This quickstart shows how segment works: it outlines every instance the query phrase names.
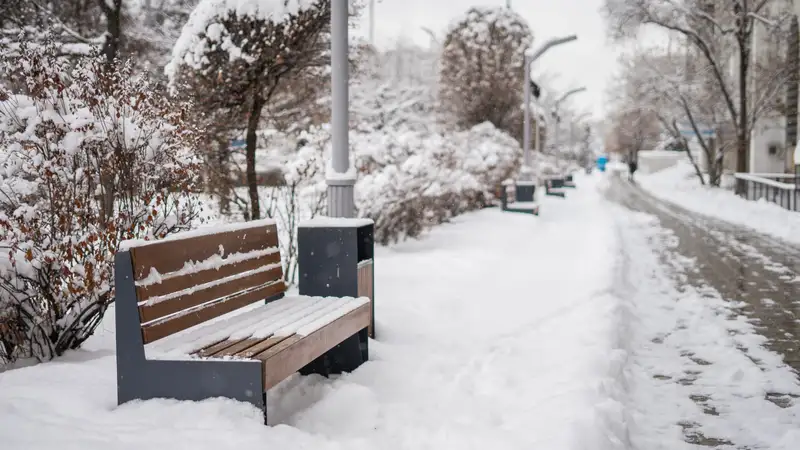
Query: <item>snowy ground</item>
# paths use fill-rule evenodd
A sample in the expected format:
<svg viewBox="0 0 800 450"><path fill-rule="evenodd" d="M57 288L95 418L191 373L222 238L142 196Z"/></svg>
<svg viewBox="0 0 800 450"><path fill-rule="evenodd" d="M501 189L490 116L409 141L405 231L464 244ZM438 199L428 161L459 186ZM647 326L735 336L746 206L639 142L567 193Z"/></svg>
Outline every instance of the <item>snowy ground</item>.
<svg viewBox="0 0 800 450"><path fill-rule="evenodd" d="M637 181L645 189L657 197L683 207L687 209L739 225L749 227L759 232L783 239L800 245L800 213L790 212L768 201L748 201L734 195L732 190L708 188L701 186L689 162L683 162L672 168L648 175L637 175Z"/></svg>
<svg viewBox="0 0 800 450"><path fill-rule="evenodd" d="M616 341L616 300L610 293L617 244L610 217L593 189L585 185L564 199L546 199L541 218L488 210L465 216L432 232L425 239L379 250L376 260L378 342L371 343L372 360L354 373L331 380L294 377L269 393L271 427L263 427L256 409L222 399L203 402L148 401L116 407L112 329L107 328L83 350L51 363L0 373L0 443L8 449L139 449L157 442L159 447L205 449L291 448L404 449L440 448L546 449L612 448L607 443L615 431L606 422L607 386L612 385L609 355Z"/></svg>
<svg viewBox="0 0 800 450"><path fill-rule="evenodd" d="M661 260L672 239L649 216L633 213L605 200L595 185L604 186L603 175L578 178L579 189L568 191L566 199L544 198L541 217L487 210L463 216L430 232L424 239L379 249L376 259L376 300L378 341L371 343L372 360L351 374L332 379L293 377L269 393L271 427L263 427L259 410L224 399L197 403L160 400L115 406L114 333L109 324L82 350L55 362L0 373L0 440L3 449L140 449L146 446L198 449L405 449L680 450L694 447L686 441L685 429L724 441L772 450L799 449L800 412L795 405L783 409L764 399L766 392L800 393L796 380L775 355L763 349L751 326L730 313L724 301L709 294L677 289L673 276L691 268L691 262L676 256ZM706 414L696 395L706 396L718 415ZM759 360L758 364L737 349L741 346ZM691 384L678 382L687 373L695 377Z"/></svg>

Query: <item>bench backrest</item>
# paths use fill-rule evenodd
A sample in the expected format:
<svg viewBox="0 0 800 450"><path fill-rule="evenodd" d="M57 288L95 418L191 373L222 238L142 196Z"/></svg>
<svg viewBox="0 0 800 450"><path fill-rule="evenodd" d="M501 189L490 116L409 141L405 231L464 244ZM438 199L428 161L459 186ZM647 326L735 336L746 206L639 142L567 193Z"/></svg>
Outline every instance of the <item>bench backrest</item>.
<svg viewBox="0 0 800 450"><path fill-rule="evenodd" d="M269 219L213 229L178 233L163 240L129 246L133 267L140 323L144 343L149 343L257 302L281 296L286 290L281 262L276 224Z"/></svg>

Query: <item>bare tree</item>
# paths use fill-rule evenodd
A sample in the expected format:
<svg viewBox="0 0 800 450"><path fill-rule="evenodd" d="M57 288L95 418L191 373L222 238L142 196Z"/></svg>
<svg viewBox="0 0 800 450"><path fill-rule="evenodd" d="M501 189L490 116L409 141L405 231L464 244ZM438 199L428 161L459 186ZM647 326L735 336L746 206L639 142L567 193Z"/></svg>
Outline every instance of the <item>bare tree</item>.
<svg viewBox="0 0 800 450"><path fill-rule="evenodd" d="M774 105L774 100L784 86L788 72L781 63L776 68L773 60L766 64L769 68L757 73L761 60L753 56L753 42L757 37L760 43L778 39L786 31L788 4L785 0L737 0L731 1L703 0L606 0L606 8L611 24L610 34L617 39L627 39L634 36L649 24L683 38L689 49L686 59L700 65L695 72L702 74L700 80L686 80L696 92L717 96L722 100L724 116L715 117L723 128L729 128L734 136L736 155L736 170L742 172L749 171L749 148L754 123ZM753 89L755 79L758 79L757 88ZM697 95L687 92L689 97ZM726 69L733 66L732 72Z"/></svg>
<svg viewBox="0 0 800 450"><path fill-rule="evenodd" d="M646 145L652 149L665 133L684 150L693 165L701 183L705 184L705 179L690 147L688 139L682 134L680 123L687 120L697 135L701 135L700 125L701 121L712 123L713 112L719 102L717 97L705 95L694 86L685 82L685 67L680 63L685 60L684 53L664 53L651 49L640 49L620 58L621 76L612 87L613 111L613 132L617 146L625 147L625 152L638 151ZM722 151L712 144L700 139L699 143L705 156L710 180L713 185L718 184L722 168Z"/></svg>

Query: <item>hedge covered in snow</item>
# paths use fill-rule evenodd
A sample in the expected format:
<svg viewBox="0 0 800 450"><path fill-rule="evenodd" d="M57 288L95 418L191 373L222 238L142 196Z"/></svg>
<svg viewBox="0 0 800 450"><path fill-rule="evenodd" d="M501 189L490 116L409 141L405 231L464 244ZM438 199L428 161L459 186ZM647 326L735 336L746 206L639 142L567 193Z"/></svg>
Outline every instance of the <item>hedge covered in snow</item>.
<svg viewBox="0 0 800 450"><path fill-rule="evenodd" d="M121 240L132 238L158 238L191 226L199 211L192 195L197 171L192 152L195 133L184 121L185 111L161 97L146 79L133 76L129 64L110 70L102 58L88 58L73 66L62 60L56 46L22 46L19 55L0 55L0 80L8 80L15 90L0 86L0 249L0 361L0 365L21 358L50 359L78 346L93 333L113 299L113 260Z"/></svg>

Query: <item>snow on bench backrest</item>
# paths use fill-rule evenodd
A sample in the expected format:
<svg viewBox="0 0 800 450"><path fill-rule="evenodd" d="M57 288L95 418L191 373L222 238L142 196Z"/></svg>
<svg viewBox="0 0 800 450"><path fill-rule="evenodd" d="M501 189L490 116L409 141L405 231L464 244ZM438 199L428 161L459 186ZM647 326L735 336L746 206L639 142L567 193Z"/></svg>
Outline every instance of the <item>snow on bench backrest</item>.
<svg viewBox="0 0 800 450"><path fill-rule="evenodd" d="M143 340L149 343L246 306L281 294L285 291L276 224L271 219L202 229L172 235L162 240L127 242L121 247L131 252Z"/></svg>

